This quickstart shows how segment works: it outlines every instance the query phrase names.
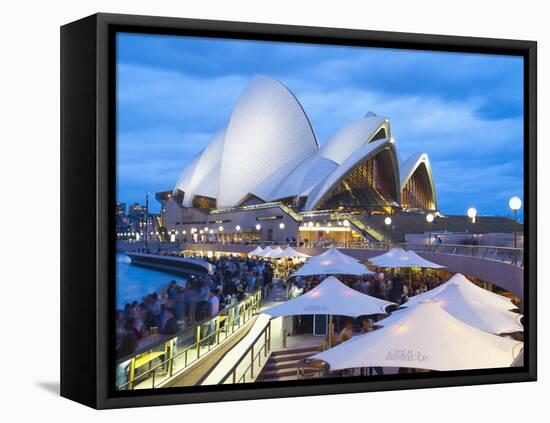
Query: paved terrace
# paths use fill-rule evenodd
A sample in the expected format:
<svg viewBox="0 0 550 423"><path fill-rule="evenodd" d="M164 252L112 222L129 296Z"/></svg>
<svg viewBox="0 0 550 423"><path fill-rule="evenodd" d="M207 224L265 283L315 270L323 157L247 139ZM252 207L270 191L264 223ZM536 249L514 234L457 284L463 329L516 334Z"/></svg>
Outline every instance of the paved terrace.
<svg viewBox="0 0 550 423"><path fill-rule="evenodd" d="M416 250L419 255L426 259L445 266L451 272L472 276L491 283L513 293L523 300L524 288L523 250L503 247L470 246L445 244L437 245L423 245L399 244L395 246ZM191 250L207 252L248 253L254 249L256 245L224 244L181 243L176 248L180 250ZM380 248L367 243L347 243L345 253L363 261L382 253ZM293 247L299 251L313 256L323 253L327 248L317 247Z"/></svg>

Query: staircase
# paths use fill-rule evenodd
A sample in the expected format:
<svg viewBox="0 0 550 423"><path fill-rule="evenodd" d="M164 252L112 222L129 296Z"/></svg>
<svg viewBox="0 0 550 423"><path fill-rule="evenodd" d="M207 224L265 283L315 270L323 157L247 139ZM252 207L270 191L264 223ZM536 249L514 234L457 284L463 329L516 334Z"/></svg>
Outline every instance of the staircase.
<svg viewBox="0 0 550 423"><path fill-rule="evenodd" d="M378 231L368 225L363 221L357 217L348 213L340 214L343 218L348 220L351 226L352 226L368 241L372 243L381 243L384 239L384 235Z"/></svg>
<svg viewBox="0 0 550 423"><path fill-rule="evenodd" d="M297 376L298 366L301 360L308 358L319 352L319 347L306 347L308 348L287 349L271 353L269 358L258 377L256 381L264 381L269 382L287 380L296 380Z"/></svg>

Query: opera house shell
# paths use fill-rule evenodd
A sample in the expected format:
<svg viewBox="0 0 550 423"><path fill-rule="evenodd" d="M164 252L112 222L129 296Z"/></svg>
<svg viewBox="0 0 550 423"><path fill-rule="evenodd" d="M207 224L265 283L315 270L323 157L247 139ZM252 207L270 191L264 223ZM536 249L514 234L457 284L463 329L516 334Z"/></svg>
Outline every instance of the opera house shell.
<svg viewBox="0 0 550 423"><path fill-rule="evenodd" d="M437 209L435 188L430 163L426 154L417 154L400 163L391 131L389 119L370 112L362 118L352 122L337 131L320 147L313 128L302 106L290 90L277 80L263 75L255 75L237 101L226 127L220 129L206 147L183 169L173 191L173 197L181 207L224 208L279 201L301 211L323 210L339 208L358 208L386 210L391 208L433 210Z"/></svg>

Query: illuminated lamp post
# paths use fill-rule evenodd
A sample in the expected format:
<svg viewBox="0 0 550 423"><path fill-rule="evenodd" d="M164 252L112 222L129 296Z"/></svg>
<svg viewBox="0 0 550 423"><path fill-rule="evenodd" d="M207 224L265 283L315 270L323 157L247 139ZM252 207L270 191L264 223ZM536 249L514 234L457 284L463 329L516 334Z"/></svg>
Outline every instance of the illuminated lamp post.
<svg viewBox="0 0 550 423"><path fill-rule="evenodd" d="M239 232L241 231L241 227L240 225L236 225L235 229L237 233L237 237L236 238L238 242L239 240ZM241 242L242 240L242 235L241 237Z"/></svg>
<svg viewBox="0 0 550 423"><path fill-rule="evenodd" d="M261 226L260 224L256 224L255 228L257 232L258 240L259 241L261 241Z"/></svg>
<svg viewBox="0 0 550 423"><path fill-rule="evenodd" d="M224 230L223 226L219 226L218 231L219 231L219 235L218 237L219 241L221 241L223 243L222 235Z"/></svg>
<svg viewBox="0 0 550 423"><path fill-rule="evenodd" d="M430 225L434 220L434 215L430 213L429 212L426 216L426 220L428 224L428 245L431 245L431 225Z"/></svg>
<svg viewBox="0 0 550 423"><path fill-rule="evenodd" d="M517 211L521 208L522 202L520 198L516 196L513 197L509 199L509 205L510 209L514 212L514 248L517 248Z"/></svg>
<svg viewBox="0 0 550 423"><path fill-rule="evenodd" d="M346 228L344 234L345 232L345 244L347 248L347 234L349 230L350 223L347 219L343 221L343 226Z"/></svg>
<svg viewBox="0 0 550 423"><path fill-rule="evenodd" d="M283 243L284 231L285 225L282 221L279 225L279 227L281 231L281 243Z"/></svg>
<svg viewBox="0 0 550 423"><path fill-rule="evenodd" d="M392 222L392 221L391 217L387 216L384 220L384 222L386 226L386 231L387 243L389 249L390 238L389 237L389 229Z"/></svg>
<svg viewBox="0 0 550 423"><path fill-rule="evenodd" d="M476 222L477 210L474 208L472 207L467 210L467 215L471 220L472 223L474 223Z"/></svg>

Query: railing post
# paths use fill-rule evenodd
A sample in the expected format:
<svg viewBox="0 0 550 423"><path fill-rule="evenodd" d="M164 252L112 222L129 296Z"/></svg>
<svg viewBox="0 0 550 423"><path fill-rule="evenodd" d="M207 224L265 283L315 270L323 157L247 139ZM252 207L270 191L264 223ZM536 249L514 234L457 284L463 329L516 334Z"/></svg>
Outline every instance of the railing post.
<svg viewBox="0 0 550 423"><path fill-rule="evenodd" d="M130 363L129 376L129 380L130 384L128 386L130 390L133 390L134 386L135 368L135 358L132 358Z"/></svg>
<svg viewBox="0 0 550 423"><path fill-rule="evenodd" d="M251 377L253 380L254 376L254 347L252 344L251 351Z"/></svg>
<svg viewBox="0 0 550 423"><path fill-rule="evenodd" d="M170 342L169 349L170 349L169 354L169 358L170 358L168 363L169 367L169 374L170 378L173 374L174 360L174 351L176 343L176 339L178 338L175 338L168 342Z"/></svg>
<svg viewBox="0 0 550 423"><path fill-rule="evenodd" d="M216 317L216 344L219 344L220 326L220 318L218 317Z"/></svg>
<svg viewBox="0 0 550 423"><path fill-rule="evenodd" d="M200 323L197 327L196 341L197 345L197 360L200 356L200 351L201 333L201 326Z"/></svg>
<svg viewBox="0 0 550 423"><path fill-rule="evenodd" d="M271 321L269 321L268 326L268 345L270 351L271 349Z"/></svg>

